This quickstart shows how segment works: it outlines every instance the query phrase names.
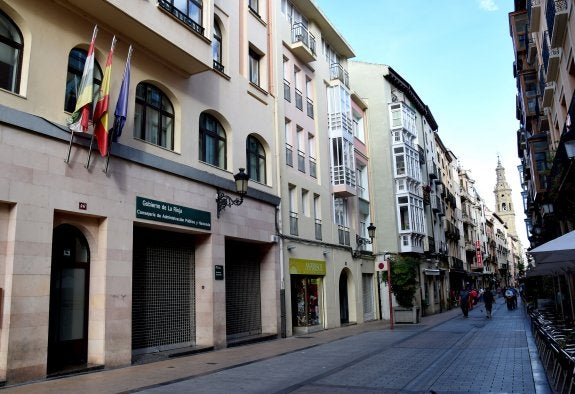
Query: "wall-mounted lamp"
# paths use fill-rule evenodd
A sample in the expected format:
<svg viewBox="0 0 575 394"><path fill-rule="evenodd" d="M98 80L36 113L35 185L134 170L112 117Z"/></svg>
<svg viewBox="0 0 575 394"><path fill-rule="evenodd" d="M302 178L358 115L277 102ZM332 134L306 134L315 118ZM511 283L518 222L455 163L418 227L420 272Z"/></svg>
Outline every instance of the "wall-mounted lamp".
<svg viewBox="0 0 575 394"><path fill-rule="evenodd" d="M296 248L296 246L292 244L288 244L287 246L287 250L290 251Z"/></svg>
<svg viewBox="0 0 575 394"><path fill-rule="evenodd" d="M239 195L239 198L233 199L218 189L217 192L216 202L217 204L217 217L220 218L220 212L224 210L226 207L230 207L234 205L238 206L242 204L244 195L246 195L249 178L249 175L244 172L245 170L244 168L240 168L238 173L234 175L235 183L236 187L236 191Z"/></svg>
<svg viewBox="0 0 575 394"><path fill-rule="evenodd" d="M358 258L361 254L360 246L361 247L367 244L372 244L375 236L375 232L376 228L373 224L374 223L369 223L371 224L367 227L369 239L360 237L359 235L356 235L356 247L357 249L353 252L353 256Z"/></svg>

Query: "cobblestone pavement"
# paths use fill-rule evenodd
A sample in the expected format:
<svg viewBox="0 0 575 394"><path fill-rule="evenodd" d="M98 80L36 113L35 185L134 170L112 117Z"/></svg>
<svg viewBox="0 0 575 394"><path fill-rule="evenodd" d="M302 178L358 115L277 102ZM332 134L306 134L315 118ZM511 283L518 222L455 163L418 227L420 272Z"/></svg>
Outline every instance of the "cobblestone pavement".
<svg viewBox="0 0 575 394"><path fill-rule="evenodd" d="M508 312L501 298L494 307L492 320L486 318L481 304L470 311L469 318L463 318L458 310L423 318L420 325L396 325L392 331L382 321L295 337L175 359L157 363L112 370L9 388L8 391L27 393L57 392L62 393L79 392L210 393L358 393L551 393L534 345L528 320L522 308Z"/></svg>

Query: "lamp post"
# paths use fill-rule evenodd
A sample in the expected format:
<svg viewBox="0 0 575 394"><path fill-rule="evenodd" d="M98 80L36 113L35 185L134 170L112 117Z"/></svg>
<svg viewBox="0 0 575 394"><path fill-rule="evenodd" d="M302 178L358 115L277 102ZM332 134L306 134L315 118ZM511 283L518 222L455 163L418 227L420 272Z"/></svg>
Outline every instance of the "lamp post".
<svg viewBox="0 0 575 394"><path fill-rule="evenodd" d="M390 318L390 329L393 330L394 326L393 312L392 301L392 296L391 269L391 259L389 255L388 255L386 260L387 260L388 283L389 308Z"/></svg>
<svg viewBox="0 0 575 394"><path fill-rule="evenodd" d="M224 210L226 207L230 207L234 205L238 206L243 203L243 197L246 195L249 178L249 175L244 172L245 170L244 168L240 168L238 173L234 175L235 184L236 188L236 192L239 194L239 198L234 199L218 189L217 192L216 202L217 204L217 217L220 218L220 212Z"/></svg>
<svg viewBox="0 0 575 394"><path fill-rule="evenodd" d="M356 242L357 248L355 252L354 250L353 256L358 258L361 254L360 247L367 244L372 244L375 236L375 232L376 228L373 224L374 223L369 223L371 224L367 227L369 239L363 238L358 235L356 235Z"/></svg>

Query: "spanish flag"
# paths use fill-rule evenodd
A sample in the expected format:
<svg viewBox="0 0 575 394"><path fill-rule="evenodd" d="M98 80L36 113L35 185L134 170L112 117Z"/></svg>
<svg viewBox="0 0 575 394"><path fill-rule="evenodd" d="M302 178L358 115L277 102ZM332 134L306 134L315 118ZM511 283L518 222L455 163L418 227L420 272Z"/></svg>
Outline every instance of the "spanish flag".
<svg viewBox="0 0 575 394"><path fill-rule="evenodd" d="M94 131L100 153L103 158L107 155L108 145L108 124L109 114L108 110L109 104L109 96L110 84L111 70L113 54L116 43L116 39L114 35L112 42L111 48L108 56L102 82L98 96L99 98L94 110L94 114L93 118L95 126Z"/></svg>

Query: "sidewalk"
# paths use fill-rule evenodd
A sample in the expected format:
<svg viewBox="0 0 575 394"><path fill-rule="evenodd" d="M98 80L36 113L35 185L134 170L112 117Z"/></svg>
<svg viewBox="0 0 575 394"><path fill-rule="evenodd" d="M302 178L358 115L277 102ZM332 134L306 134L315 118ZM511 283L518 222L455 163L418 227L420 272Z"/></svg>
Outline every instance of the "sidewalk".
<svg viewBox="0 0 575 394"><path fill-rule="evenodd" d="M210 374L217 371L256 361L338 340L347 337L371 331L389 330L390 326L388 321L377 320L357 325L353 325L325 330L302 336L296 336L202 353L151 363L88 373L13 386L6 386L2 391L12 393L46 393L75 394L80 391L84 394L93 393L114 393L137 390L141 388L181 379ZM395 325L394 329L420 331L435 326L460 315L460 308L455 308L440 314L422 317L421 323L413 325L401 324Z"/></svg>

